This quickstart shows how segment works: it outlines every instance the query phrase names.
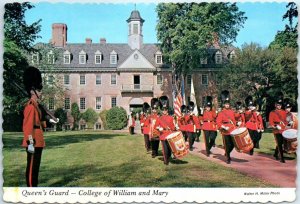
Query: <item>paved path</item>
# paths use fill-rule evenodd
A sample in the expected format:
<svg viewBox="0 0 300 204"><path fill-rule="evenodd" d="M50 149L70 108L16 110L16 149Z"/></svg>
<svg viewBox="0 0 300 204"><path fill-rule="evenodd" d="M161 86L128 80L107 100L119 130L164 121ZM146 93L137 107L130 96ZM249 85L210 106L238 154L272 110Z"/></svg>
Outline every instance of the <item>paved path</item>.
<svg viewBox="0 0 300 204"><path fill-rule="evenodd" d="M254 152L254 156L244 153L240 153L234 150L231 153L231 157L232 159L231 164L227 164L223 149L218 147L213 147L211 150L212 154L208 157L206 156L204 143L200 142L195 142L194 149L191 154L199 156L204 159L221 164L221 165L233 168L240 172L244 173L250 176L256 177L260 179L264 180L272 184L282 187L296 187L296 179L297 173L296 166L296 159L291 160L285 159L286 163L282 163L275 160L273 156Z"/></svg>

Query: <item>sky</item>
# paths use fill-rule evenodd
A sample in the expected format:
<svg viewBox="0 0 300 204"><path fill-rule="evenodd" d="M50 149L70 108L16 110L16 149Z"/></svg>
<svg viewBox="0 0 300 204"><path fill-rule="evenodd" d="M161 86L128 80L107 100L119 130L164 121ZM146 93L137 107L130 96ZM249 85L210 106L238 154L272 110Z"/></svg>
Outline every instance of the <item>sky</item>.
<svg viewBox="0 0 300 204"><path fill-rule="evenodd" d="M40 38L35 42L43 42L47 43L51 38L52 31L51 25L54 23L63 23L67 24L68 30L68 37L67 41L70 43L84 43L86 38L91 38L94 43L98 43L101 38L106 38L107 43L127 43L128 26L126 20L129 18L131 11L135 9L135 3L120 3L116 4L106 3L53 3L41 2L32 4L36 7L27 11L25 17L27 23L30 24L41 19L41 30L40 34L42 38ZM233 45L240 48L242 44L254 42L258 43L262 46L268 46L271 41L273 41L278 30L283 30L287 21L282 21L282 17L286 11L286 7L287 3L282 2L280 3L237 3L239 10L245 12L245 16L248 18L241 29ZM140 13L142 18L145 20L143 28L144 43L157 43L156 32L157 15L155 9L157 4L151 3L137 3L136 8Z"/></svg>

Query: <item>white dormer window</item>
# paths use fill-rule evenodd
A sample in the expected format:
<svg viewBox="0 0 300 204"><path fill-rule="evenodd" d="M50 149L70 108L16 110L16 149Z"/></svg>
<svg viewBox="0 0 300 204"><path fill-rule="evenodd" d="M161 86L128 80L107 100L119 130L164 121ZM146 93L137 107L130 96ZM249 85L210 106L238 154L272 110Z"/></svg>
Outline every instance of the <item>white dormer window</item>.
<svg viewBox="0 0 300 204"><path fill-rule="evenodd" d="M156 64L162 64L163 63L162 60L162 53L159 51L157 51L155 55L155 58Z"/></svg>
<svg viewBox="0 0 300 204"><path fill-rule="evenodd" d="M207 64L207 58L201 58L200 61L201 64Z"/></svg>
<svg viewBox="0 0 300 204"><path fill-rule="evenodd" d="M233 51L231 51L229 55L229 59L231 59L231 60L235 58L236 56L234 49Z"/></svg>
<svg viewBox="0 0 300 204"><path fill-rule="evenodd" d="M85 52L82 50L79 54L79 64L86 64L86 52Z"/></svg>
<svg viewBox="0 0 300 204"><path fill-rule="evenodd" d="M48 52L47 56L47 60L48 64L54 64L55 60L53 51L52 50Z"/></svg>
<svg viewBox="0 0 300 204"><path fill-rule="evenodd" d="M222 52L221 51L217 51L215 55L215 63L217 64L221 64L222 62Z"/></svg>
<svg viewBox="0 0 300 204"><path fill-rule="evenodd" d="M38 64L39 62L39 54L38 53L34 53L33 55L32 53L32 64Z"/></svg>
<svg viewBox="0 0 300 204"><path fill-rule="evenodd" d="M110 64L117 64L117 53L113 50L110 54Z"/></svg>
<svg viewBox="0 0 300 204"><path fill-rule="evenodd" d="M102 60L102 54L98 49L95 53L95 64L101 64Z"/></svg>
<svg viewBox="0 0 300 204"><path fill-rule="evenodd" d="M64 59L64 64L70 64L71 60L71 53L67 50L66 50L63 55Z"/></svg>

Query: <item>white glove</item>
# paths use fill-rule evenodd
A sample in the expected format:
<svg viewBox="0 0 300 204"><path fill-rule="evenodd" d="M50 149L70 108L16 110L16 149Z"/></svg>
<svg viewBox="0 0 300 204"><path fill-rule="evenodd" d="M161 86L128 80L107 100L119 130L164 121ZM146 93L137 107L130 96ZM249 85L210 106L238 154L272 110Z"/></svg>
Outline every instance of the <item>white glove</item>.
<svg viewBox="0 0 300 204"><path fill-rule="evenodd" d="M230 129L228 128L230 127L227 127L223 125L220 127L226 130Z"/></svg>
<svg viewBox="0 0 300 204"><path fill-rule="evenodd" d="M262 132L264 132L263 128L261 131Z"/></svg>
<svg viewBox="0 0 300 204"><path fill-rule="evenodd" d="M239 126L243 123L240 121L238 121L237 124Z"/></svg>
<svg viewBox="0 0 300 204"><path fill-rule="evenodd" d="M141 126L144 126L144 123L141 123Z"/></svg>
<svg viewBox="0 0 300 204"><path fill-rule="evenodd" d="M260 115L260 112L257 111L256 114L259 115Z"/></svg>
<svg viewBox="0 0 300 204"><path fill-rule="evenodd" d="M176 124L175 129L178 130L179 130L179 128L178 124Z"/></svg>
<svg viewBox="0 0 300 204"><path fill-rule="evenodd" d="M287 124L292 125L293 125L293 123L295 122L291 121Z"/></svg>
<svg viewBox="0 0 300 204"><path fill-rule="evenodd" d="M259 128L257 131L258 133L262 131L260 130Z"/></svg>
<svg viewBox="0 0 300 204"><path fill-rule="evenodd" d="M162 131L163 131L163 128L161 127L157 130Z"/></svg>
<svg viewBox="0 0 300 204"><path fill-rule="evenodd" d="M278 124L276 127L277 130L281 130L281 128Z"/></svg>
<svg viewBox="0 0 300 204"><path fill-rule="evenodd" d="M33 144L29 144L27 150L28 152L33 154L35 151L34 145Z"/></svg>
<svg viewBox="0 0 300 204"><path fill-rule="evenodd" d="M59 122L59 118L56 118L56 121L51 118L49 121L50 123L55 124Z"/></svg>

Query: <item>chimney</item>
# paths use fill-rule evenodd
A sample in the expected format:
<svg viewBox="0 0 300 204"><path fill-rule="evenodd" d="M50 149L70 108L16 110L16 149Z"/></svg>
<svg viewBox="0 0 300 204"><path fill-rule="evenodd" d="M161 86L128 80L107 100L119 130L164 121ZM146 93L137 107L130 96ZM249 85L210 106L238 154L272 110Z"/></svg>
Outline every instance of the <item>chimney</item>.
<svg viewBox="0 0 300 204"><path fill-rule="evenodd" d="M86 38L86 40L85 38L86 44L92 44L92 39L90 38Z"/></svg>
<svg viewBox="0 0 300 204"><path fill-rule="evenodd" d="M65 46L67 42L67 25L62 23L56 23L52 24L52 38L51 43L56 47L65 47Z"/></svg>
<svg viewBox="0 0 300 204"><path fill-rule="evenodd" d="M215 31L213 34L213 47L219 49L220 48L219 41L219 37L217 33Z"/></svg>
<svg viewBox="0 0 300 204"><path fill-rule="evenodd" d="M106 38L100 38L100 44L106 44Z"/></svg>

